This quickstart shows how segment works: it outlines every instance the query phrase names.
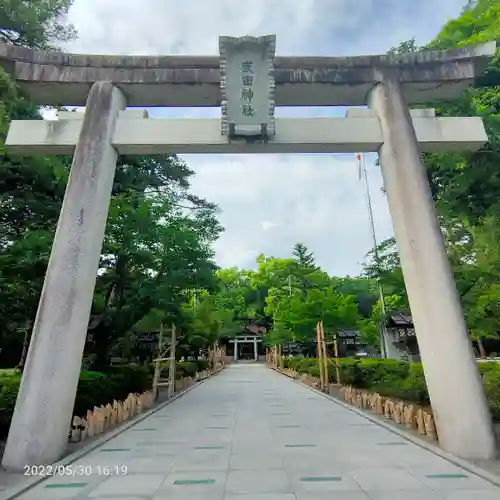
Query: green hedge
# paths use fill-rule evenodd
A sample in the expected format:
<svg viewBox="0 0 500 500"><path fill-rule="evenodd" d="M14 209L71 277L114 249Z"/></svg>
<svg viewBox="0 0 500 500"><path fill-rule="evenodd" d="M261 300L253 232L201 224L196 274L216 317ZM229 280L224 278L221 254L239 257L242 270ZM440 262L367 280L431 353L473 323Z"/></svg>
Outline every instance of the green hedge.
<svg viewBox="0 0 500 500"><path fill-rule="evenodd" d="M77 393L74 410L74 415L84 416L88 409L92 409L95 406L105 405L114 399L118 401L123 400L131 393L141 393L151 389L152 385L152 374L148 368L140 365L127 365L129 366L111 367L105 372L98 372L86 371L81 373L78 385Z"/></svg>
<svg viewBox="0 0 500 500"><path fill-rule="evenodd" d="M17 396L20 380L20 376L9 376L0 378L0 439L4 438L7 434L12 416Z"/></svg>
<svg viewBox="0 0 500 500"><path fill-rule="evenodd" d="M84 416L88 409L117 400L124 400L129 393L142 393L152 388L152 374L147 367L131 365L133 366L112 367L104 373L99 372L85 371L81 373L78 386L74 409L74 415ZM19 374L0 377L0 438L4 438L7 434L15 404L21 378Z"/></svg>
<svg viewBox="0 0 500 500"><path fill-rule="evenodd" d="M115 400L123 400L131 393L141 393L151 389L154 370L154 363L148 366L134 365L112 366L104 372L84 371L80 374L73 415L84 416L88 410L92 410L94 406L104 405ZM0 373L0 440L7 435L15 404L21 378L18 372ZM197 372L201 372L207 370L209 364L207 360L196 360L198 361L180 362L176 363L176 379L195 376ZM161 377L168 377L169 363L162 363Z"/></svg>
<svg viewBox="0 0 500 500"><path fill-rule="evenodd" d="M368 359L341 358L339 362L340 374L342 384L370 390L377 392L385 396L403 399L424 405L429 405L429 397L426 385L422 364L415 362L409 362L387 359L372 358ZM492 413L493 418L496 422L500 422L500 363L486 362L478 365L487 397ZM306 373L314 377L319 377L319 369L318 360L314 358L284 358L284 367L293 369L300 373ZM334 360L328 359L328 376L330 382L337 382Z"/></svg>
<svg viewBox="0 0 500 500"><path fill-rule="evenodd" d="M201 359L194 361L185 361L176 363L176 380L189 377L194 377L198 371L198 373L206 370L209 368L209 364L208 360ZM169 374L169 362L167 361L161 363L161 378L168 378ZM150 367L151 374L154 373L155 364L151 362Z"/></svg>

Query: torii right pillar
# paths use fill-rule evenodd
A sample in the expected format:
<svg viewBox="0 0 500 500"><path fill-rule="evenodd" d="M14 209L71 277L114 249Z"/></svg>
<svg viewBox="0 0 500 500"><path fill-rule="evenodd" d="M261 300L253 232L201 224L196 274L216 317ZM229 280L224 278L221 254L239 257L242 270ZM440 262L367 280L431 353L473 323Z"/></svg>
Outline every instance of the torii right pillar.
<svg viewBox="0 0 500 500"><path fill-rule="evenodd" d="M386 74L371 92L369 103L379 118L384 141L379 151L380 164L396 239L429 394L441 445L447 451L458 456L471 459L489 459L495 456L495 438L492 421L464 317L427 177L409 110L398 75Z"/></svg>

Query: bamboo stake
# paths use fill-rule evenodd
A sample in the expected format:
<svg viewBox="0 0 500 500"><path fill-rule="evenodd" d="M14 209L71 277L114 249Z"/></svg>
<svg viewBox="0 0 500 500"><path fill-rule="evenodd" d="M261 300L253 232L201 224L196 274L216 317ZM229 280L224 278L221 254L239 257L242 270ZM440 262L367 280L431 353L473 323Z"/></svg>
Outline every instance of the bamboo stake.
<svg viewBox="0 0 500 500"><path fill-rule="evenodd" d="M338 346L338 338L336 333L335 332L334 343L335 362L336 376L336 380L337 384L341 384L340 367L339 359Z"/></svg>
<svg viewBox="0 0 500 500"><path fill-rule="evenodd" d="M328 361L324 331L323 323L321 320L320 325L321 337L321 341L323 357L324 380L324 384L323 391L327 391L329 379L328 378Z"/></svg>
<svg viewBox="0 0 500 500"><path fill-rule="evenodd" d="M160 325L160 330L158 344L158 357L155 361L155 368L153 382L153 389L152 387L154 398L157 399L158 395L158 382L160 377L161 371L161 362L158 358L162 357L163 345L163 320Z"/></svg>
<svg viewBox="0 0 500 500"><path fill-rule="evenodd" d="M323 381L322 385L320 389L324 392L327 384L327 372L325 362L326 364L326 355L324 337L323 324L321 320L320 323L320 345L321 359L321 363L323 370Z"/></svg>
<svg viewBox="0 0 500 500"><path fill-rule="evenodd" d="M171 341L170 355L169 368L169 375L168 394L168 398L172 398L175 392L175 382L176 360L176 328L175 323L172 324Z"/></svg>
<svg viewBox="0 0 500 500"><path fill-rule="evenodd" d="M325 377L324 376L323 353L321 338L321 322L318 322L316 327L317 339L317 354L319 366L320 378L320 390L323 391Z"/></svg>

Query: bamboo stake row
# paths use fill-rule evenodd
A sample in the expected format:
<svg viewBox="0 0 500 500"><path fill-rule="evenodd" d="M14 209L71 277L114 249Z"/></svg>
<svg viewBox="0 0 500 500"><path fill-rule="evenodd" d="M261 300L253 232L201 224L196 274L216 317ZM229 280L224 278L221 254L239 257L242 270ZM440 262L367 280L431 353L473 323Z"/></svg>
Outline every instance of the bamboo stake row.
<svg viewBox="0 0 500 500"><path fill-rule="evenodd" d="M389 398L384 398L380 394L356 389L350 386L346 386L341 389L344 401L361 409L371 409L375 414L383 415L387 419L393 420L397 424L405 425L409 429L416 429L420 435L426 435L435 440L438 440L437 430L432 412L423 409L411 404L406 404L402 401L394 401Z"/></svg>
<svg viewBox="0 0 500 500"><path fill-rule="evenodd" d="M437 430L432 412L424 409L412 404L406 404L402 401L394 401L389 398L381 396L380 394L356 389L351 386L342 386L340 391L345 402L361 409L370 409L376 414L383 415L387 419L393 420L396 424L403 425L409 429L416 429L420 435L426 435L435 440L438 440ZM285 375L298 380L312 388L320 389L321 381L307 374L300 374L296 371L292 369L278 370ZM331 388L338 387L334 384L329 384L327 390L331 393Z"/></svg>
<svg viewBox="0 0 500 500"><path fill-rule="evenodd" d="M270 364L274 367L278 367L279 362L278 361L278 349L277 345L273 345L270 352Z"/></svg>
<svg viewBox="0 0 500 500"><path fill-rule="evenodd" d="M281 358L281 346L275 345L266 350L266 362L268 366L274 368L283 367L283 361Z"/></svg>
<svg viewBox="0 0 500 500"><path fill-rule="evenodd" d="M148 391L141 394L129 394L125 400L120 402L114 400L112 404L102 405L93 409L88 411L85 417L74 416L72 422L69 438L69 442L81 442L87 439L101 434L112 428L117 426L136 415L153 406L157 394L153 391ZM189 377L175 381L175 392L181 392L190 388L197 382L206 378L216 373L222 369L225 365L219 363L215 370L207 370L196 374L195 378ZM155 390L163 385L170 385L168 380L166 384L164 384L160 380L156 382Z"/></svg>
<svg viewBox="0 0 500 500"><path fill-rule="evenodd" d="M212 348L208 350L209 365L212 370L217 370L227 365L229 361L228 356L227 358L226 350L225 346L220 346L215 343Z"/></svg>
<svg viewBox="0 0 500 500"><path fill-rule="evenodd" d="M154 392L148 391L141 394L129 394L125 400L120 402L114 400L112 404L102 405L99 407L94 407L93 411L88 410L86 416L82 418L77 416L73 417L69 439L72 442L81 442L88 438L96 436L116 426L149 408L154 404Z"/></svg>

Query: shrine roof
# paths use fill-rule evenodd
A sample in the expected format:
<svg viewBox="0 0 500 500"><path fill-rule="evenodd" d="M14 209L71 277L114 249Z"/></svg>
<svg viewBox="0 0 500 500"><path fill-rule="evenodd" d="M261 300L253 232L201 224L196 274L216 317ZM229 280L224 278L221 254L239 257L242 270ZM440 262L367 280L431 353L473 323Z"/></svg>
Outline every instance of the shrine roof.
<svg viewBox="0 0 500 500"><path fill-rule="evenodd" d="M412 316L406 312L399 311L395 311L388 314L388 325L392 324L396 327L400 326L401 327L407 326L408 328L413 326Z"/></svg>
<svg viewBox="0 0 500 500"><path fill-rule="evenodd" d="M147 56L75 54L59 52L46 52L0 43L0 64L15 77L18 83L37 104L75 106L84 106L91 85L96 81L111 81L121 88L127 97L128 105L146 107L163 106L186 107L207 107L220 106L220 56ZM341 57L275 57L276 106L365 106L368 93L387 72L398 72L408 104L426 103L451 100L459 96L483 70L496 50L495 41L484 45L440 51L425 51L402 55L384 55Z"/></svg>

